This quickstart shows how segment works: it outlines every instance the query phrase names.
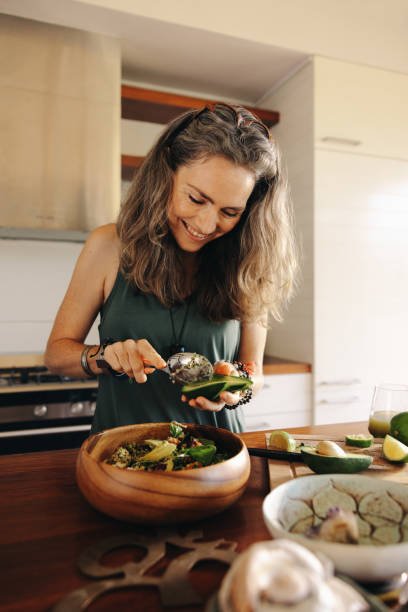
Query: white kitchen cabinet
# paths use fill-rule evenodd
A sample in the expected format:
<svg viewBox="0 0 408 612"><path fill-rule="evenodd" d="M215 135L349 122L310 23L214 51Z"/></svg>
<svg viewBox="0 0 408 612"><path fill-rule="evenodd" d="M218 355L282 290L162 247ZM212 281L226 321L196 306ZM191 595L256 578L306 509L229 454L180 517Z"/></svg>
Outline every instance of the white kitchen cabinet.
<svg viewBox="0 0 408 612"><path fill-rule="evenodd" d="M408 105L408 75L320 57L315 57L265 99L263 103L281 112L281 121L273 131L285 155L294 203L296 223L302 246L302 276L301 287L282 324L274 326L268 336L267 352L311 363L313 372L313 422L317 424L362 420L367 420L374 385L384 382L407 384L406 349L408 345L408 326L406 322L406 307L408 299L408 125L406 109ZM339 138L338 142L326 141L326 137ZM356 140L361 143L355 146L346 140Z"/></svg>
<svg viewBox="0 0 408 612"><path fill-rule="evenodd" d="M407 159L408 122L406 113L408 94L408 79L406 74L383 70L377 68L324 58L316 57L314 63L314 125L316 146L359 153L403 159ZM338 142L325 139L329 137L338 138ZM356 146L347 140L360 142Z"/></svg>
<svg viewBox="0 0 408 612"><path fill-rule="evenodd" d="M282 374L266 375L264 387L248 404L244 405L244 411L246 423L246 431L251 431L275 428L284 428L311 424L311 390L312 386L310 373L302 373L298 374Z"/></svg>
<svg viewBox="0 0 408 612"><path fill-rule="evenodd" d="M318 150L315 154L314 332L315 422L320 423L367 419L374 385L382 382L407 383L406 350L408 343L408 327L406 323L406 307L408 300L408 161L404 161Z"/></svg>

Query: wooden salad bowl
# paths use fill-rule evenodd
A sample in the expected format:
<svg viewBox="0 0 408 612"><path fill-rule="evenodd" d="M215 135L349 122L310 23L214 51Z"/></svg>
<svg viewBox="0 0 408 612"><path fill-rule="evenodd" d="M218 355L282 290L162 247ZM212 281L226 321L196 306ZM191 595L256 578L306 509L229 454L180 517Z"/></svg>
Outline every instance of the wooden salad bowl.
<svg viewBox="0 0 408 612"><path fill-rule="evenodd" d="M86 439L79 450L76 469L77 483L83 495L93 507L108 515L121 520L147 524L171 524L198 520L220 512L234 503L244 492L250 473L250 459L245 445L237 435L227 430L205 425L187 424L187 430L197 436L212 439L218 448L232 454L230 458L220 463L190 470L152 472L123 469L106 463L105 459L109 457L118 446L129 441L140 442L147 438L165 439L169 434L169 423L149 423L125 426L103 431Z"/></svg>

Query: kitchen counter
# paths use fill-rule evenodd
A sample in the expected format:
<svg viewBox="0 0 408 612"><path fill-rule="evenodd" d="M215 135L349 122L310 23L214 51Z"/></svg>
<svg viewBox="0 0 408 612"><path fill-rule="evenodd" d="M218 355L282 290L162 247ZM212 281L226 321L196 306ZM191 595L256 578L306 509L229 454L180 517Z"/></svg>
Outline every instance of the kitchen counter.
<svg viewBox="0 0 408 612"><path fill-rule="evenodd" d="M266 355L264 357L263 369L264 375L277 374L306 373L311 372L311 364L304 362ZM23 354L19 355L0 355L0 367L17 367L40 366L44 363L42 354Z"/></svg>
<svg viewBox="0 0 408 612"><path fill-rule="evenodd" d="M114 520L94 510L80 494L75 479L76 450L63 450L0 457L0 525L0 560L2 584L0 609L10 612L36 612L49 609L71 591L88 585L92 580L82 576L77 567L77 561L83 550L107 537L146 533L146 528ZM270 538L262 518L262 502L269 489L266 459L251 456L251 476L245 493L237 503L219 515L191 525L191 529L202 529L205 539L215 540L221 538L236 542L238 552L246 549L251 543ZM106 595L92 605L92 611L109 611L129 607L147 612L162 610L158 592L150 587L139 587ZM225 572L225 566L218 562L204 561L190 573L195 588L206 599L216 590ZM357 433L366 430L366 422L299 428L293 431L300 433ZM265 437L263 432L241 434L248 446L265 447ZM108 561L113 566L133 559L128 549L126 558L119 559L111 552ZM198 611L203 606L183 606L183 612Z"/></svg>
<svg viewBox="0 0 408 612"><path fill-rule="evenodd" d="M263 371L264 375L283 374L304 373L308 373L312 371L311 364L304 362L295 361L284 358L282 358L265 355L263 363Z"/></svg>
<svg viewBox="0 0 408 612"><path fill-rule="evenodd" d="M86 379L78 381L70 381L43 383L40 385L34 383L20 384L16 384L8 386L0 387L0 394L21 393L25 393L51 391L56 391L74 389L97 389L98 384L96 379Z"/></svg>

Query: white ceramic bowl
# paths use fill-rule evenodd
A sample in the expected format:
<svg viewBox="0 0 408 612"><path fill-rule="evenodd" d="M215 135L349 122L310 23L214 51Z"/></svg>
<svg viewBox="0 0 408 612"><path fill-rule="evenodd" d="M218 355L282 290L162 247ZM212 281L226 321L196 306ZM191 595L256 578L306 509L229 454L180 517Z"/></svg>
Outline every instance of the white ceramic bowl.
<svg viewBox="0 0 408 612"><path fill-rule="evenodd" d="M314 552L320 551L332 560L338 571L359 580L368 582L388 580L408 570L408 486L393 482L360 475L353 475L331 474L333 475L314 475L297 478L277 487L266 496L263 505L263 515L267 527L273 537L294 539ZM304 534L310 526L319 524L326 515L328 509L335 506L357 513L360 537L358 544L342 544L309 538Z"/></svg>

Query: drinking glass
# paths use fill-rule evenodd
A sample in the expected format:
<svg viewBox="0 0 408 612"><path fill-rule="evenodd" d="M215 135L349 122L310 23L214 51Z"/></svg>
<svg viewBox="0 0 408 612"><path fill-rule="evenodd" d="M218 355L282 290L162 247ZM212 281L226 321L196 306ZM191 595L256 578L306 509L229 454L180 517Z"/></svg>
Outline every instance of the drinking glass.
<svg viewBox="0 0 408 612"><path fill-rule="evenodd" d="M408 386L392 384L382 384L375 387L371 405L368 428L371 434L375 437L384 437L389 431L391 418L398 413L408 411Z"/></svg>

